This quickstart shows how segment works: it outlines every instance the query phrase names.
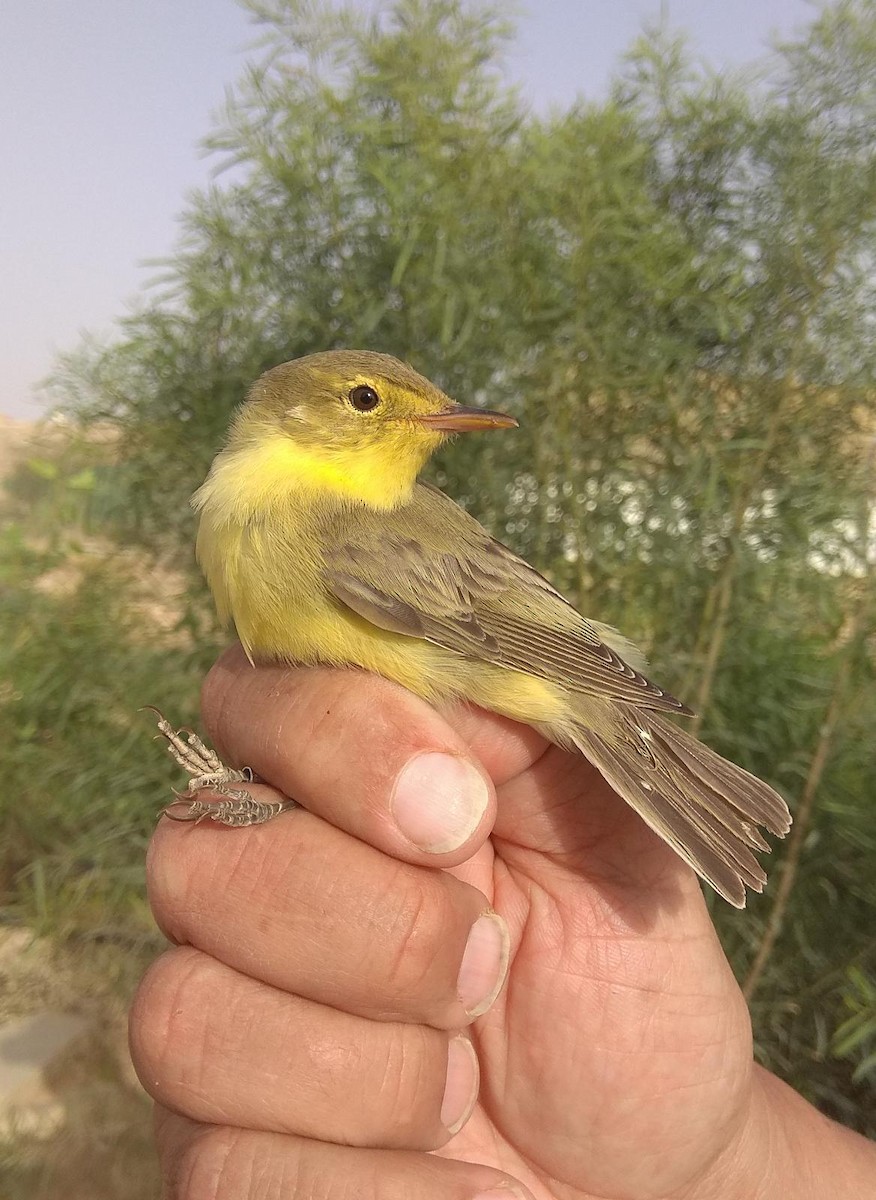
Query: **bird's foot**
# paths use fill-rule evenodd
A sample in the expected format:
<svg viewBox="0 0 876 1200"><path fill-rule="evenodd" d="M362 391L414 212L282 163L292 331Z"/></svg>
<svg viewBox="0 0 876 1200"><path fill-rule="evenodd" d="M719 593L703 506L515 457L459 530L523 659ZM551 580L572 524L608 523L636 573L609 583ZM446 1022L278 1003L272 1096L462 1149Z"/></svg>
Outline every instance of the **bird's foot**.
<svg viewBox="0 0 876 1200"><path fill-rule="evenodd" d="M256 800L245 790L226 788L221 785L207 784L211 791L218 794L218 800L200 800L185 793L175 793L177 799L162 809L160 814L174 821L201 823L205 818L230 827L242 827L265 823L282 812L295 806L295 801L260 802Z"/></svg>
<svg viewBox="0 0 876 1200"><path fill-rule="evenodd" d="M241 827L263 823L295 805L293 800L257 801L248 791L231 785L255 782L259 779L250 768L235 769L226 767L215 752L193 731L187 728L175 729L157 708L145 706L157 716L159 736L164 738L167 750L176 763L192 776L185 792L174 792L176 799L164 808L161 814L172 820L197 823L209 819L228 826ZM195 794L208 789L218 797L214 800L201 800Z"/></svg>

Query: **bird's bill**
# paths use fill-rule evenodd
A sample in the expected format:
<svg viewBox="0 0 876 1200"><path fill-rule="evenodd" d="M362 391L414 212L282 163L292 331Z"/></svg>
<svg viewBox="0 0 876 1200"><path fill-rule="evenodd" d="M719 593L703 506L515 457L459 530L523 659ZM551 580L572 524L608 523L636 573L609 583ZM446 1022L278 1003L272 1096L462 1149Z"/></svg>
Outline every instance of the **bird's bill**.
<svg viewBox="0 0 876 1200"><path fill-rule="evenodd" d="M455 405L440 412L419 416L419 421L429 429L452 433L495 429L514 428L518 426L518 421L509 415L497 411L459 405Z"/></svg>

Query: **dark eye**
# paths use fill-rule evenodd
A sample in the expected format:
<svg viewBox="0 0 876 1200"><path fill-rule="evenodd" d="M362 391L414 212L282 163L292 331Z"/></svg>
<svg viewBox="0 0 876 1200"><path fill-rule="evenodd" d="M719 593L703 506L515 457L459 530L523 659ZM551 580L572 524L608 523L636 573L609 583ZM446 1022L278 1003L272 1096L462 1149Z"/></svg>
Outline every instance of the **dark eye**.
<svg viewBox="0 0 876 1200"><path fill-rule="evenodd" d="M372 387L365 385L360 385L353 388L349 394L349 400L351 404L357 411L364 412L370 411L377 407L380 402L380 398L378 394Z"/></svg>

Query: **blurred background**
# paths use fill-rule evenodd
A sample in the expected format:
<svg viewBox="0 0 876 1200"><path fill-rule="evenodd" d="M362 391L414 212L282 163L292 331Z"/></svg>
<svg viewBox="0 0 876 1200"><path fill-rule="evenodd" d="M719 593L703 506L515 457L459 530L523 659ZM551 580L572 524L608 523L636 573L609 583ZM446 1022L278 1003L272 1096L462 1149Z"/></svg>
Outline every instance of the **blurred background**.
<svg viewBox="0 0 876 1200"><path fill-rule="evenodd" d="M0 1117L0 1194L6 1200L139 1200L157 1193L148 1104L127 1063L123 1013L138 976L163 944L144 903L143 856L158 810L181 779L138 707L155 702L176 722L196 724L199 680L224 641L193 565L190 495L204 475L247 384L267 366L314 350L353 345L400 355L456 397L515 412L519 433L453 445L431 475L585 610L642 643L659 680L693 705L706 740L780 789L796 814L792 834L770 857L771 887L742 913L713 904L718 929L752 1007L758 1058L834 1118L876 1136L876 516L876 7L871 0L671 5L549 0L518 12L477 0L390 0L345 5L303 0L137 5L86 0L4 12L4 84L24 115L6 134L22 168L4 184L6 252L20 282L7 286L0 447L0 773L0 1027L58 1011L81 1019L27 1118ZM49 377L33 402L28 387L38 375Z"/></svg>

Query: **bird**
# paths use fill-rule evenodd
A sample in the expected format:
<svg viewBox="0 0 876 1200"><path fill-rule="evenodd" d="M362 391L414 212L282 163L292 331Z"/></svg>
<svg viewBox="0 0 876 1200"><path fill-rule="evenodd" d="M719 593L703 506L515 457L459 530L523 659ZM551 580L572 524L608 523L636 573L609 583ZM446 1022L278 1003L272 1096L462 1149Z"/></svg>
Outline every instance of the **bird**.
<svg viewBox="0 0 876 1200"><path fill-rule="evenodd" d="M731 905L744 908L747 890L762 891L767 876L755 853L771 849L761 830L783 838L792 823L787 804L770 786L719 755L669 717L693 715L688 707L648 678L642 653L612 626L582 616L542 574L498 540L446 494L418 478L433 453L459 433L513 428L518 421L502 412L458 404L412 367L387 354L362 350L331 350L301 357L266 370L252 385L233 418L226 441L192 500L198 519L196 554L223 623L232 623L250 661L357 668L384 676L435 705L462 700L532 726L551 742L587 757L613 788L669 846ZM229 769L192 733L186 741L164 721L171 752L192 775L185 811L164 810L183 819L211 818L230 825L249 825L275 817L283 803L265 804L231 785L252 779L251 772ZM224 797L210 805L191 795L209 787Z"/></svg>

